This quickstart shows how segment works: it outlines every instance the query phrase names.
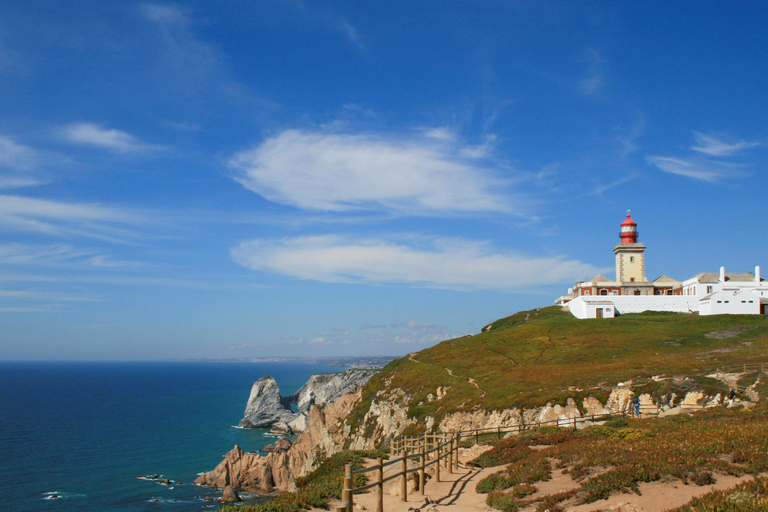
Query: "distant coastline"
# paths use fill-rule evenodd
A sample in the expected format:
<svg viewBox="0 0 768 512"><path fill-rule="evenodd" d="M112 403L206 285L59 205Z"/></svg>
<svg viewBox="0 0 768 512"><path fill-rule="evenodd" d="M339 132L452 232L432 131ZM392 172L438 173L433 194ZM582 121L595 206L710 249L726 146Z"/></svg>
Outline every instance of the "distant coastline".
<svg viewBox="0 0 768 512"><path fill-rule="evenodd" d="M401 356L374 356L350 357L318 357L314 358L298 357L231 358L215 359L185 359L184 362L238 363L299 363L325 365L333 367L346 368L375 369L382 368L391 361Z"/></svg>

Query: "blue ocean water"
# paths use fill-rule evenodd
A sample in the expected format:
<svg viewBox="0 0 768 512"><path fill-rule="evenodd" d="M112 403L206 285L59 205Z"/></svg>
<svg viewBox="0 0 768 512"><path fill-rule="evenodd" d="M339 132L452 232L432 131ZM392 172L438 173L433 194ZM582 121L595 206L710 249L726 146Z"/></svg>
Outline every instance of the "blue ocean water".
<svg viewBox="0 0 768 512"><path fill-rule="evenodd" d="M264 429L239 429L235 427L241 418L253 383L264 374L275 377L284 396L293 393L314 373L334 372L341 369L320 365L288 363L58 363L0 362L0 501L3 510L56 512L61 511L196 511L216 509L216 503L204 500L205 496L221 496L218 492L191 484L198 473L213 469L236 443L246 451L259 449L276 440ZM166 485L137 478L156 473L183 484Z"/></svg>

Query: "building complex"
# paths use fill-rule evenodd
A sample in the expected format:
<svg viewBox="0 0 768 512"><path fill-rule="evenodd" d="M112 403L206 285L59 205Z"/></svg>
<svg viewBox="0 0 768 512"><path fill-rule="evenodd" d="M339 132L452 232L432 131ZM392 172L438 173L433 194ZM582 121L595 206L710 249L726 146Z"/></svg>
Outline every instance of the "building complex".
<svg viewBox="0 0 768 512"><path fill-rule="evenodd" d="M726 314L766 314L768 310L768 283L760 277L760 266L755 268L755 273L726 273L722 266L719 273L699 273L683 282L664 275L652 281L647 280L645 273L645 245L638 242L637 225L628 212L620 227L620 242L613 250L615 257L615 281L599 275L589 281L578 282L554 302L566 308L577 318L610 318L623 313L637 313L645 311L667 311L685 313L697 313L701 315Z"/></svg>

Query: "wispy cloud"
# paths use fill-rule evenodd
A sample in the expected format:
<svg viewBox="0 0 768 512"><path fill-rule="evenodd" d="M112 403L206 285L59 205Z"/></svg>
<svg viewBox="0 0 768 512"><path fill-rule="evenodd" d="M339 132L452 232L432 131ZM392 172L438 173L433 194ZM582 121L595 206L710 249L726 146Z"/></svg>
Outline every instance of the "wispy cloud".
<svg viewBox="0 0 768 512"><path fill-rule="evenodd" d="M93 204L60 202L14 195L0 195L0 231L5 230L32 232L58 236L69 235L84 236L114 242L122 242L127 238L136 238L138 234L121 226L147 222L144 216L124 209Z"/></svg>
<svg viewBox="0 0 768 512"><path fill-rule="evenodd" d="M66 244L31 245L18 243L8 243L0 245L0 264L9 265L30 265L50 267L59 266L75 266L79 268L134 268L144 266L138 262L119 261L96 250L79 248Z"/></svg>
<svg viewBox="0 0 768 512"><path fill-rule="evenodd" d="M245 267L299 278L328 282L369 283L399 283L420 287L440 287L471 290L480 289L514 290L532 286L571 282L584 275L593 275L603 270L577 261L558 258L532 258L493 250L489 243L468 240L452 239L434 239L425 243L409 244L379 239L361 240L329 235L273 240L257 240L245 242L231 249L232 259Z"/></svg>
<svg viewBox="0 0 768 512"><path fill-rule="evenodd" d="M688 157L650 155L646 157L646 161L665 172L688 177L708 182L717 182L723 179L744 178L752 175L746 169L747 165L732 158L726 161L725 157L734 157L741 151L763 145L762 143L741 141L727 143L718 138L693 131L697 143L690 148L696 153ZM711 157L718 157L718 160Z"/></svg>
<svg viewBox="0 0 768 512"><path fill-rule="evenodd" d="M588 65L587 73L578 81L578 89L580 93L587 95L596 95L601 93L605 86L602 69L603 64L603 60L600 54L594 50L590 50L585 59Z"/></svg>
<svg viewBox="0 0 768 512"><path fill-rule="evenodd" d="M603 184L598 186L591 192L595 195L600 195L609 190L622 185L638 177L634 173L626 176L607 184Z"/></svg>
<svg viewBox="0 0 768 512"><path fill-rule="evenodd" d="M42 158L39 152L27 146L18 143L8 137L0 136L0 190L20 188L39 185L48 182L35 176L35 170L41 165Z"/></svg>
<svg viewBox="0 0 768 512"><path fill-rule="evenodd" d="M72 143L98 147L113 150L119 152L132 152L164 149L163 146L148 144L125 132L115 129L108 129L93 123L82 122L80 123L72 123L62 128L60 132L63 138Z"/></svg>
<svg viewBox="0 0 768 512"><path fill-rule="evenodd" d="M511 205L516 202L502 193L506 184L471 159L461 154L462 147L445 143L445 131L439 129L428 133L428 137L419 134L405 140L394 136L330 133L289 130L265 141L253 150L238 153L229 163L238 173L235 179L246 187L271 201L300 208L331 211L370 210L383 210L426 215L477 212L515 212Z"/></svg>
<svg viewBox="0 0 768 512"><path fill-rule="evenodd" d="M704 160L685 159L673 157L649 156L645 159L661 170L668 173L684 176L708 182L716 182L722 179L727 178L745 177L750 175L741 170L735 168L731 165L721 163L719 164Z"/></svg>
<svg viewBox="0 0 768 512"><path fill-rule="evenodd" d="M696 146L692 146L692 150L712 156L719 157L731 156L743 150L765 145L760 142L737 141L729 143L709 135L694 131L694 135L696 140Z"/></svg>
<svg viewBox="0 0 768 512"><path fill-rule="evenodd" d="M39 158L36 151L29 147L18 143L8 137L0 136L0 167L11 169L17 171L29 171L35 168L39 163Z"/></svg>

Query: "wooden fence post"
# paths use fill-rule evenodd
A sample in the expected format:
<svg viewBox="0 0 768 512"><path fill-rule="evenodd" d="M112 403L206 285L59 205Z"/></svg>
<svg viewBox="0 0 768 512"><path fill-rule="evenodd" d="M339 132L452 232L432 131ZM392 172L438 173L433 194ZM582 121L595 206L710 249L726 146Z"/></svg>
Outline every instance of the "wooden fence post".
<svg viewBox="0 0 768 512"><path fill-rule="evenodd" d="M439 438L435 438L437 439L436 446L435 471L435 476L436 482L440 482L440 465L442 461L440 460L442 449L440 446L440 442Z"/></svg>
<svg viewBox="0 0 768 512"><path fill-rule="evenodd" d="M475 429L475 444L478 445L479 445L479 430L477 429Z"/></svg>
<svg viewBox="0 0 768 512"><path fill-rule="evenodd" d="M342 501L346 503L346 508L347 512L353 512L353 494L352 490L353 486L352 479L352 464L345 464L344 469L344 475L342 495Z"/></svg>
<svg viewBox="0 0 768 512"><path fill-rule="evenodd" d="M459 472L459 454L460 446L461 432L459 432L456 437L455 442L454 468L455 472Z"/></svg>
<svg viewBox="0 0 768 512"><path fill-rule="evenodd" d="M401 453L402 460L401 461L401 501L407 502L407 451L403 450Z"/></svg>
<svg viewBox="0 0 768 512"><path fill-rule="evenodd" d="M425 492L424 488L426 483L425 470L425 454L426 450L423 446L421 449L421 456L420 458L421 462L421 466L419 476L419 484L420 494L423 496Z"/></svg>
<svg viewBox="0 0 768 512"><path fill-rule="evenodd" d="M377 488L378 492L376 512L383 512L383 494L384 472L384 463L382 458L377 458L378 468L378 482L379 484Z"/></svg>

